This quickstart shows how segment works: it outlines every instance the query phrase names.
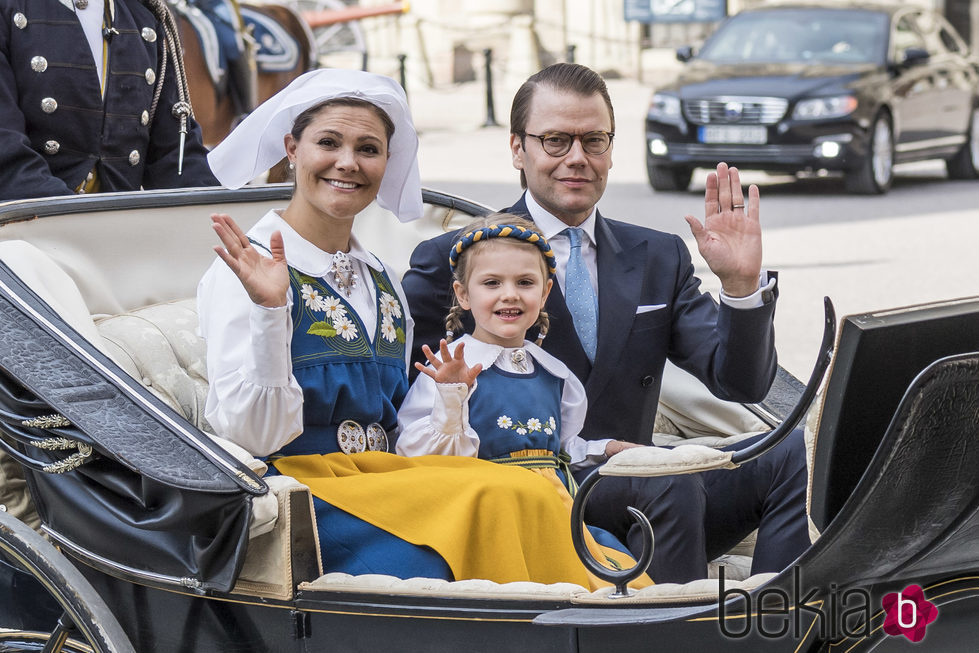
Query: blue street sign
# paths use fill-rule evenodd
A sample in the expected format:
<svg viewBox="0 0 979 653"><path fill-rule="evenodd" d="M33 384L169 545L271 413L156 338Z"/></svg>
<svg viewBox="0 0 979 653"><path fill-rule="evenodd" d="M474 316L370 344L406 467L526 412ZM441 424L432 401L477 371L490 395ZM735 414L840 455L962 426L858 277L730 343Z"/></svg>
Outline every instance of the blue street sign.
<svg viewBox="0 0 979 653"><path fill-rule="evenodd" d="M726 0L624 0L625 21L635 21L647 23L668 22L680 23L693 22L714 22L723 19L727 14Z"/></svg>

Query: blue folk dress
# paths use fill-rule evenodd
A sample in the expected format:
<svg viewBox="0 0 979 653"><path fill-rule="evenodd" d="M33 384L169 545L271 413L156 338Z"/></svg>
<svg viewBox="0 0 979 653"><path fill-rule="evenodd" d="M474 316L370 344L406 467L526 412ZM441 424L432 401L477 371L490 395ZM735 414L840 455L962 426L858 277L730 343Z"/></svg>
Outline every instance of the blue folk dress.
<svg viewBox="0 0 979 653"><path fill-rule="evenodd" d="M338 429L343 437L363 438L364 450L370 425L377 425L386 432L394 432L397 425L397 410L408 389L405 356L405 319L394 286L386 272L369 269L376 290L377 318L375 324L366 325L346 300L322 279L313 278L290 267L290 283L295 300L292 307L293 332L291 342L293 373L303 391L304 433L268 458L271 464L286 467L289 457L341 453ZM414 545L336 507L314 494L313 498L324 571L357 574L384 574L405 578L421 576L452 580L451 570L441 556L428 547ZM354 428L340 429L342 423L350 426L351 421L361 428L360 435ZM373 340L366 336L368 327L373 333Z"/></svg>
<svg viewBox="0 0 979 653"><path fill-rule="evenodd" d="M491 364L479 374L477 388L469 399L469 424L479 435L478 457L492 462L526 468L551 479L569 505L577 489L568 465L568 458L560 453L561 414L564 380L551 373L539 361L530 373L512 373ZM593 548L594 554L603 556L608 563L617 568L634 564L626 547L609 532L594 526L586 526L600 548ZM633 586L650 584L646 576Z"/></svg>

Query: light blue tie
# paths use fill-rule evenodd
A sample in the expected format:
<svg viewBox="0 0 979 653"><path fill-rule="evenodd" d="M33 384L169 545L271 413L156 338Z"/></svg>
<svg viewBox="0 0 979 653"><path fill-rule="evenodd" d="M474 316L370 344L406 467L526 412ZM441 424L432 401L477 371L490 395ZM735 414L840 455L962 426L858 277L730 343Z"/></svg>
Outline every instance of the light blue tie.
<svg viewBox="0 0 979 653"><path fill-rule="evenodd" d="M574 226L561 231L568 236L570 243L570 253L566 270L565 283L565 299L579 338L589 360L594 363L597 346L598 306L597 296L591 282L590 274L581 252L582 230Z"/></svg>

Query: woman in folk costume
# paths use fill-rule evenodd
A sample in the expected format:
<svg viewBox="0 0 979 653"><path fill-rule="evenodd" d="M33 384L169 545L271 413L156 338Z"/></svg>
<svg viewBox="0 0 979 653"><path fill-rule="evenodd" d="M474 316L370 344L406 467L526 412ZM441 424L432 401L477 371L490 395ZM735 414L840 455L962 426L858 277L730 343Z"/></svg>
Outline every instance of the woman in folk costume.
<svg viewBox="0 0 979 653"><path fill-rule="evenodd" d="M564 364L539 347L548 327L548 317L543 308L553 284L555 261L550 247L531 221L507 214L496 214L472 223L448 255L453 270L455 299L446 323L448 337L462 329L462 312L471 311L475 325L472 335L463 335L453 355L444 339L437 357L426 344L422 348L431 365L414 364L420 372L398 413L401 431L396 450L407 457L431 454L474 457L534 472L547 480L570 512L576 487L568 464L592 464L636 444L608 439L588 442L578 436L585 419L587 403L583 386ZM585 540L593 555L619 569L635 565L626 548L607 532L591 527ZM540 336L536 344L524 339L531 327L538 327ZM645 574L632 584L638 588L652 583ZM591 576L591 587L604 583Z"/></svg>
<svg viewBox="0 0 979 653"><path fill-rule="evenodd" d="M295 171L297 185L286 208L269 212L245 235L228 215L212 215L213 226L223 246L214 248L220 257L205 274L198 291L201 330L207 342L209 389L205 415L217 434L268 460L270 472L291 475L312 488L324 570L454 579L485 578L499 582L522 581L587 583L587 573L571 549L567 513L544 481L532 475L469 458L438 456L406 458L386 453L387 437L395 433L398 409L408 388L407 361L414 327L397 276L361 246L351 232L354 217L374 200L406 221L421 217L422 201L416 158L417 140L403 91L392 79L364 72L322 69L303 75L252 113L208 157L217 178L228 187L240 187L286 155Z"/></svg>

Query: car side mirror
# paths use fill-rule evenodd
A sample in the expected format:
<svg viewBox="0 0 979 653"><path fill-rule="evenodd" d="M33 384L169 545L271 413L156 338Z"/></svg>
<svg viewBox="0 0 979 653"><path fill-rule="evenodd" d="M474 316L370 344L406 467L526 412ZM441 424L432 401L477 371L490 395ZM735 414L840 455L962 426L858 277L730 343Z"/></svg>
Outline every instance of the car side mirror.
<svg viewBox="0 0 979 653"><path fill-rule="evenodd" d="M905 50L900 64L907 67L910 67L922 64L929 60L930 56L929 52L927 50L920 48L912 47Z"/></svg>
<svg viewBox="0 0 979 653"><path fill-rule="evenodd" d="M687 45L676 48L676 57L678 61L682 62L686 62L690 60L693 56L693 50L692 46Z"/></svg>

